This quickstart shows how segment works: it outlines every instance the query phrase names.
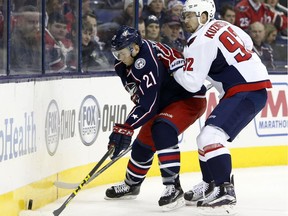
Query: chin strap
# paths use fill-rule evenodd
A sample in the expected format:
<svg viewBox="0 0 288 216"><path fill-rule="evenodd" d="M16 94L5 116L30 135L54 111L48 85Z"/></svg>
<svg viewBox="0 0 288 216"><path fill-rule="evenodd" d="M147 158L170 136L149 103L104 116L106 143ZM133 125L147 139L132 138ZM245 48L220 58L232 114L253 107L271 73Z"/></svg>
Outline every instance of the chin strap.
<svg viewBox="0 0 288 216"><path fill-rule="evenodd" d="M133 59L134 58L136 57L132 55L132 54L134 50L134 49L131 45L129 47L130 55ZM135 60L134 59L134 61L135 61Z"/></svg>
<svg viewBox="0 0 288 216"><path fill-rule="evenodd" d="M194 31L196 32L205 25L209 23L211 21L215 19L211 19L207 20L203 25L200 21L200 17L201 16L197 17L199 25L197 29Z"/></svg>

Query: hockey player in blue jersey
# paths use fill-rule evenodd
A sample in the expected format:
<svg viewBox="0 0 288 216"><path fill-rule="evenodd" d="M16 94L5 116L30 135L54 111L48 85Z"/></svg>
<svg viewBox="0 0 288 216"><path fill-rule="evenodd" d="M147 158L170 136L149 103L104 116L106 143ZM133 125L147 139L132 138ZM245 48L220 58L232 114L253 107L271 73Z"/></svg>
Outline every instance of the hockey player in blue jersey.
<svg viewBox="0 0 288 216"><path fill-rule="evenodd" d="M233 181L231 177L232 165L230 152L226 146L228 142L232 142L242 129L262 110L266 103L267 99L267 92L266 88L272 87L267 70L257 55L252 51L253 45L251 38L242 30L236 26L222 20L215 20L214 17L216 9L213 0L187 0L184 5L183 12L183 18L186 30L192 33L183 52L184 59L175 58L171 55L164 52L162 60L170 59L170 73L173 73L174 79L187 90L191 92L198 92L205 80L209 80L219 93L220 100L205 122L205 124L197 138L200 165L202 173L202 182L194 187L183 196L188 204L194 204L206 210L212 210L212 214L216 215L216 209L218 209L220 214L225 213L230 213L236 203L236 198Z"/></svg>
<svg viewBox="0 0 288 216"><path fill-rule="evenodd" d="M111 158L116 157L121 151L129 146L134 129L141 127L136 139L134 140L130 159L127 166L126 176L125 181L106 190L106 195L105 199L133 199L139 194L141 184L144 180L149 169L150 169L155 152L157 153L163 184L166 186L158 204L165 210L171 210L182 206L185 204L179 178L180 164L180 151L178 145L178 136L202 115L206 107L206 100L205 95L206 89L203 85L196 93L191 93L187 91L182 87L168 74L167 69L157 57L157 53L156 44L150 41L142 39L138 31L130 27L124 26L117 31L111 42L113 55L116 57L115 66L115 70L122 82L125 88L131 94L131 99L135 104L128 116L124 124L115 124L113 131L109 138L110 139L108 147L115 146L115 150Z"/></svg>

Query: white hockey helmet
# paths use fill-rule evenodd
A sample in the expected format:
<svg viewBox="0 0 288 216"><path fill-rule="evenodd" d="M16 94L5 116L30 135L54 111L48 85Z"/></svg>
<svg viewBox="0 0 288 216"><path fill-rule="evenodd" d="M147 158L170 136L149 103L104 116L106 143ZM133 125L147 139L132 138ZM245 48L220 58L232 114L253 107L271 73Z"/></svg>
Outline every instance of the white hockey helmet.
<svg viewBox="0 0 288 216"><path fill-rule="evenodd" d="M214 19L215 14L216 10L215 4L213 0L186 0L183 10L183 14L187 12L195 12L197 17L200 17L203 12L207 12L208 14L208 19L209 21L213 19Z"/></svg>

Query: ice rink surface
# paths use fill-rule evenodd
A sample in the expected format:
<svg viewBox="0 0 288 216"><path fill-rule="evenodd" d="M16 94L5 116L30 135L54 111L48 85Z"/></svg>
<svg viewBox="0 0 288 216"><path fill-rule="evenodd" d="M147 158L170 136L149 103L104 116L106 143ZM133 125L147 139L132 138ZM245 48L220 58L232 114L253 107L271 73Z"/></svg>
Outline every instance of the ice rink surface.
<svg viewBox="0 0 288 216"><path fill-rule="evenodd" d="M247 168L235 169L233 170L235 185L235 189L237 197L237 205L235 209L237 210L237 216L288 216L288 166L272 166L270 167ZM163 212L158 205L158 200L164 188L160 177L151 177L146 179L142 185L140 195L134 200L126 200L110 201L104 200L105 190L111 185L100 186L86 190L81 190L60 215L67 216L143 216L147 215L152 216L186 216L201 215L196 207L185 206L174 211L167 212ZM184 173L180 178L183 190L186 191L191 189L193 185L199 183L201 179L200 173ZM40 209L41 212L51 212L60 207L63 202L67 199L68 196L56 201Z"/></svg>

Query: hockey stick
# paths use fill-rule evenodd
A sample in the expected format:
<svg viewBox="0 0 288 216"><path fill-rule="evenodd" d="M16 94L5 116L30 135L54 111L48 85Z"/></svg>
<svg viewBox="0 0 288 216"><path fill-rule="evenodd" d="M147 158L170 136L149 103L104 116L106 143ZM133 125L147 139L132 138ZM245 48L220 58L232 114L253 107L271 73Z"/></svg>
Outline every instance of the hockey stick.
<svg viewBox="0 0 288 216"><path fill-rule="evenodd" d="M132 145L129 146L129 147L115 158L108 163L104 166L92 176L91 177L86 183L85 181L85 185L89 183L95 179L98 176L106 170L111 166L117 161L121 158L132 149ZM66 189L73 189L77 188L77 186L82 182L76 183L71 183L65 182L58 181L54 182L54 185L59 188Z"/></svg>
<svg viewBox="0 0 288 216"><path fill-rule="evenodd" d="M97 170L112 153L114 151L114 147L111 147L100 160L89 173L78 186L65 201L59 208L53 211L53 215L56 216L60 215L60 214L67 206L70 202L77 194L83 187L87 181L92 177Z"/></svg>

